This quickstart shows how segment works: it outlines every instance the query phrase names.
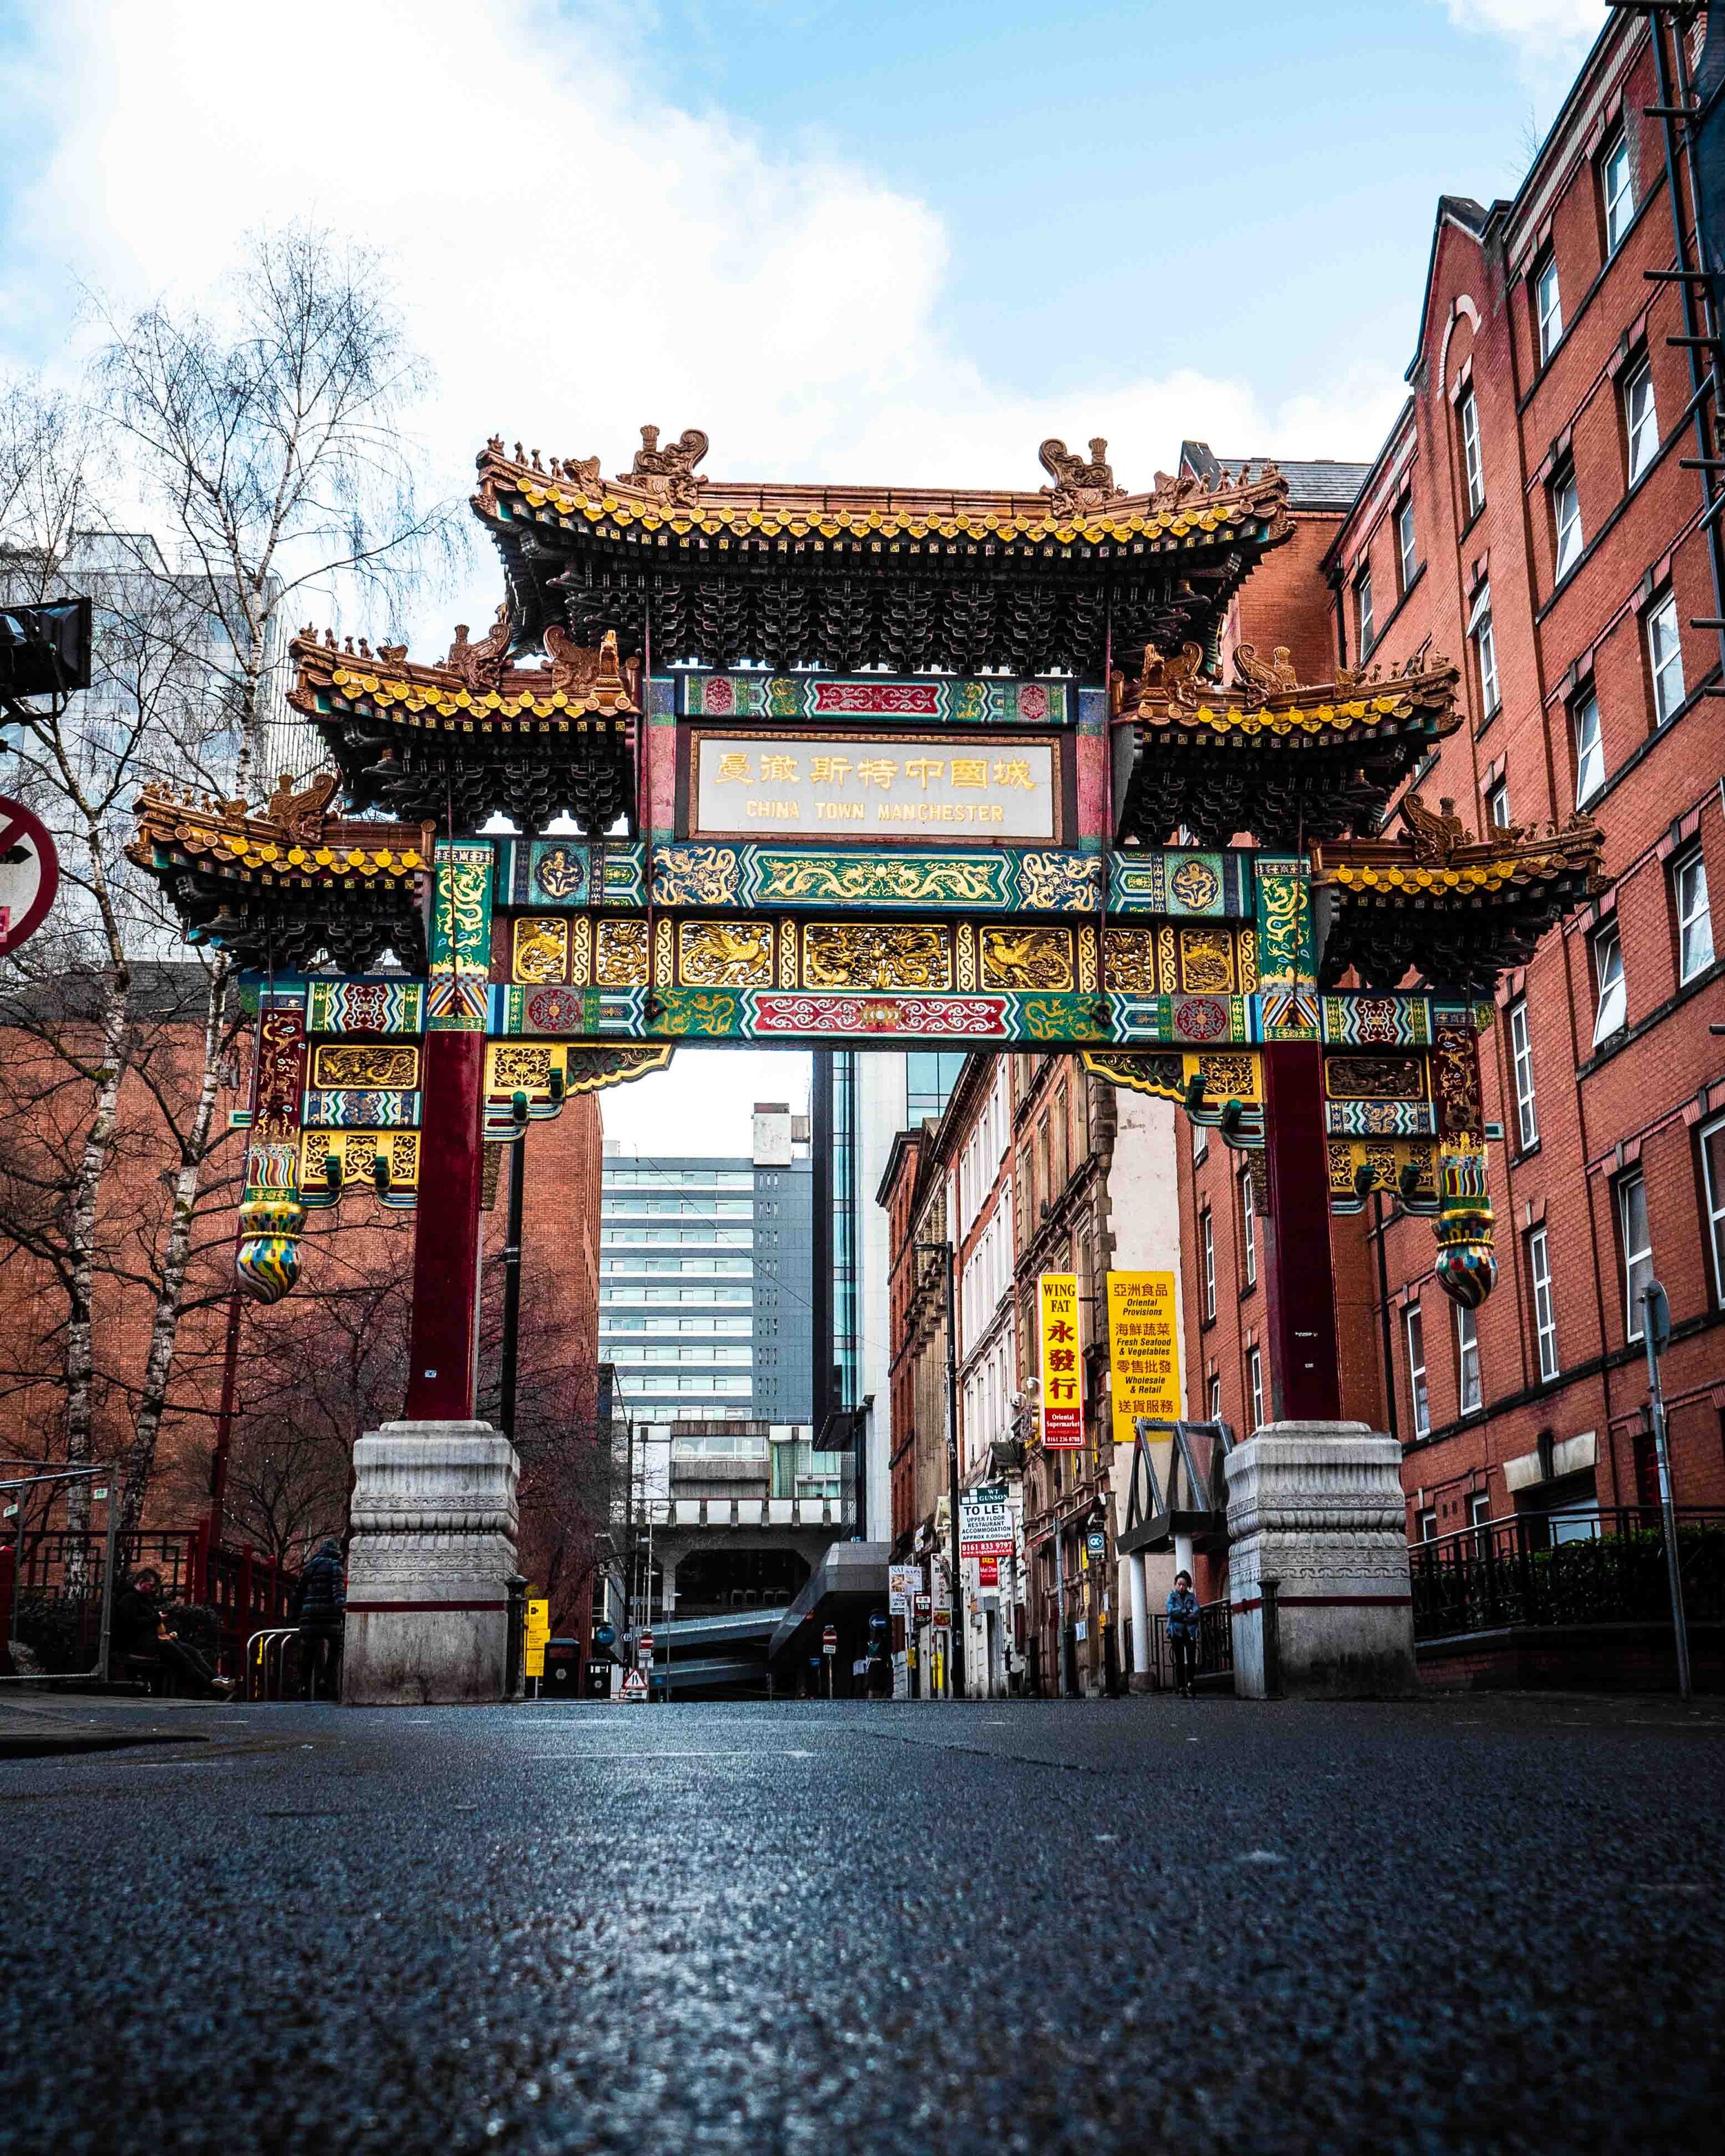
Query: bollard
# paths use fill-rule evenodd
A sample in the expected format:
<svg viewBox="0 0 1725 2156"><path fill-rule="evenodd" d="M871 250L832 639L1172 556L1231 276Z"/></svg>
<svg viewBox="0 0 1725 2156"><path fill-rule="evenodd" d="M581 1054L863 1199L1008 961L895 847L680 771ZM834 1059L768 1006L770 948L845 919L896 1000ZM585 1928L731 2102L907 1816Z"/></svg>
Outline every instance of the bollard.
<svg viewBox="0 0 1725 2156"><path fill-rule="evenodd" d="M526 1593L529 1584L525 1576L514 1573L506 1577L507 1625L504 1699L513 1702L524 1696L524 1642Z"/></svg>
<svg viewBox="0 0 1725 2156"><path fill-rule="evenodd" d="M1266 1698L1282 1697L1280 1657L1278 1599L1280 1579L1264 1576L1260 1583L1262 1602L1263 1646Z"/></svg>

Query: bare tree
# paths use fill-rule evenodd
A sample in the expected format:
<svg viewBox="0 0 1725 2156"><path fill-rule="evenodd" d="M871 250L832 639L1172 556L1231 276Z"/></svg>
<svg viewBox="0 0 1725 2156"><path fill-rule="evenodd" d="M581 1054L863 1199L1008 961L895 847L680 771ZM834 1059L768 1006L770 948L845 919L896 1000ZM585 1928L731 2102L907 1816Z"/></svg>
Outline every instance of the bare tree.
<svg viewBox="0 0 1725 2156"><path fill-rule="evenodd" d="M16 1200L21 1248L44 1265L66 1307L60 1327L63 1447L74 1462L92 1458L97 1391L97 1276L127 1265L104 1234L103 1190L119 1155L127 1081L152 1102L168 1199L136 1280L148 1279L152 1301L141 1368L126 1377L123 1523L137 1524L150 1484L191 1284L200 1214L234 1025L225 960L186 952L148 880L130 870L123 855L133 797L148 780L242 798L270 775L264 757L290 740L280 682L290 619L308 584L357 581L393 603L454 536L449 509L421 506L398 424L423 381L377 263L321 233L298 228L255 239L215 315L159 304L123 322L110 316L91 402L80 405L18 385L0 399L0 558L13 596L49 596L92 583L100 621L97 682L85 702L26 719L23 785L66 844L66 879L74 901L8 972L16 1012L40 1009L29 993L82 974L96 989L74 1019L44 1029L58 1152L67 1154L69 1102L78 1159L54 1167L54 1146L0 1158L0 1207ZM202 965L202 1010L178 1019L173 1053L146 1050L137 1021L140 954L172 952ZM126 478L160 519L172 565L150 534L122 535L91 481L98 447L120 450ZM87 1524L88 1497L69 1498L68 1524Z"/></svg>

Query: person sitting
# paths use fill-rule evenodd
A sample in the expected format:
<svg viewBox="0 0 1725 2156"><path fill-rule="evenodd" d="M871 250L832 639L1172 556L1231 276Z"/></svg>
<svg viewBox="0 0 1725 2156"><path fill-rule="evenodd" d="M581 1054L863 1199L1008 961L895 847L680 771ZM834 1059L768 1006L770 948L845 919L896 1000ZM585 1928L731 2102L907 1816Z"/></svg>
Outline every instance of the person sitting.
<svg viewBox="0 0 1725 2156"><path fill-rule="evenodd" d="M217 1676L202 1655L169 1629L162 1605L161 1574L154 1567L143 1566L133 1573L126 1589L116 1600L111 1618L110 1644L113 1658L123 1666L128 1662L153 1664L190 1687L193 1697L228 1699L236 1688L233 1681Z"/></svg>

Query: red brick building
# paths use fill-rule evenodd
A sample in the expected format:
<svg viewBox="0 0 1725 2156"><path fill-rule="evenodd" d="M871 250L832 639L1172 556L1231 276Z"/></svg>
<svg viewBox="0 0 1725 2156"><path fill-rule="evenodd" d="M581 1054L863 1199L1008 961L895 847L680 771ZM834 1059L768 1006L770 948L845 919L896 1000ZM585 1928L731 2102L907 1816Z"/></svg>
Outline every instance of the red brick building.
<svg viewBox="0 0 1725 2156"><path fill-rule="evenodd" d="M1333 1223L1347 1411L1401 1438L1410 1536L1420 1539L1517 1512L1656 1501L1638 1291L1656 1274L1668 1291L1674 1334L1663 1368L1679 1505L1725 1504L1725 1047L1708 1029L1725 1021L1725 935L1712 910L1725 884L1720 535L1698 459L1719 454L1702 351L1673 268L1694 259L1690 177L1681 133L1647 111L1677 95L1679 58L1667 20L1614 13L1515 198L1486 207L1451 197L1440 203L1407 404L1323 562L1340 658L1395 665L1420 652L1462 659L1467 719L1413 782L1430 805L1449 798L1466 824L1563 823L1581 807L1604 828L1606 890L1503 982L1483 1051L1487 1112L1505 1131L1489 1152L1500 1278L1475 1318L1437 1291L1430 1227L1377 1199L1362 1218ZM1255 1316L1238 1158L1215 1146L1194 1166L1187 1133L1188 1311L1198 1327L1194 1405L1250 1425Z"/></svg>

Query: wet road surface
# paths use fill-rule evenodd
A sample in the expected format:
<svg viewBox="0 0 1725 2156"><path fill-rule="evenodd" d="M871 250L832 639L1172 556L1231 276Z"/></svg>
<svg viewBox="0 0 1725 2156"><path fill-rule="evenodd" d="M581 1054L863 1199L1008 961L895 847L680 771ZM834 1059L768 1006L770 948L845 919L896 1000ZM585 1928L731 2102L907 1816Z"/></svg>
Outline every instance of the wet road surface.
<svg viewBox="0 0 1725 2156"><path fill-rule="evenodd" d="M1725 2130L1725 1704L1540 1697L1329 1707L1138 1700L1099 1704L537 1706L469 1711L55 1705L91 1725L182 1728L203 1742L0 1763L0 2148L8 2151L393 2151L807 2152L1719 2148Z"/></svg>

